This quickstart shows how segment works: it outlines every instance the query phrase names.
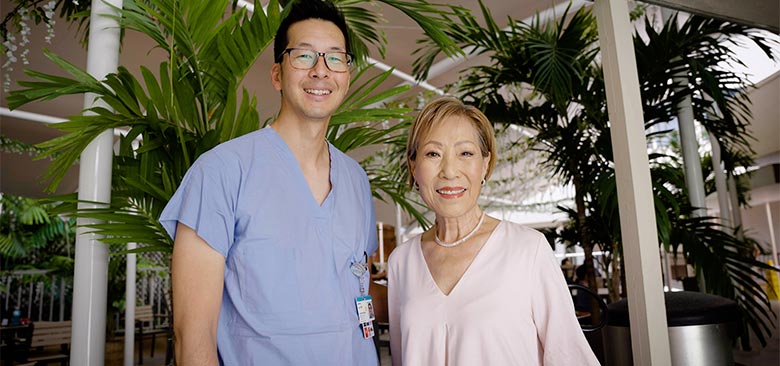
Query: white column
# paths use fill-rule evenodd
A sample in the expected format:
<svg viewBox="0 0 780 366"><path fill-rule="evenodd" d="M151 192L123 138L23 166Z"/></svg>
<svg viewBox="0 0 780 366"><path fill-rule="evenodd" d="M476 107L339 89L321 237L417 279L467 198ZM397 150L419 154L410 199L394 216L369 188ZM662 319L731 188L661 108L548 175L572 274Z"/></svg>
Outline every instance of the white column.
<svg viewBox="0 0 780 366"><path fill-rule="evenodd" d="M97 235L85 233L88 229L78 228L76 239L72 324L72 334L70 363L74 365L95 366L104 366L105 350L108 250L107 245L100 242ZM93 0L91 8L87 64L87 71L98 80L102 80L107 74L116 71L119 57L120 31L118 22L101 14L116 13L108 6L122 7L122 0ZM81 154L78 199L99 202L109 202L110 198L113 131L107 130L89 144ZM95 105L95 95L86 94L84 101L85 109ZM89 224L92 220L78 219L79 225ZM96 205L79 204L80 208L98 207Z"/></svg>
<svg viewBox="0 0 780 366"><path fill-rule="evenodd" d="M765 202L765 208L770 238L770 246L771 244L773 266L780 267L780 259L778 256L777 245L775 237L774 228L774 223L771 211L770 202ZM770 274L776 276L778 274Z"/></svg>
<svg viewBox="0 0 780 366"><path fill-rule="evenodd" d="M379 223L378 221L378 237L379 261L380 268L379 270L380 272L384 270L385 266L384 265L385 262L384 249L383 224L384 223L380 221Z"/></svg>
<svg viewBox="0 0 780 366"><path fill-rule="evenodd" d="M731 209L732 219L732 226L738 229L736 233L736 237L741 240L744 238L742 224L741 208L740 208L736 183L737 176L732 174L728 179L730 204Z"/></svg>
<svg viewBox="0 0 780 366"><path fill-rule="evenodd" d="M126 254L126 281L125 322L124 351L123 366L133 366L134 362L134 339L136 296L136 275L137 253ZM129 243L127 249L131 250L137 247L136 243Z"/></svg>
<svg viewBox="0 0 780 366"><path fill-rule="evenodd" d="M684 175L691 205L694 207L693 215L699 217L706 216L706 210L705 195L703 175L701 168L701 158L698 152L698 141L696 135L691 98L688 94L678 105L678 122L684 167ZM674 82L679 85L679 89L686 89L688 84L688 80L686 75L674 76Z"/></svg>
<svg viewBox="0 0 780 366"><path fill-rule="evenodd" d="M721 222L726 227L731 227L731 216L729 204L729 196L726 178L724 170L722 166L721 151L719 143L716 137L711 134L709 136L712 149L712 167L714 172L716 187L716 192L718 199Z"/></svg>
<svg viewBox="0 0 780 366"><path fill-rule="evenodd" d="M595 0L594 10L598 23L598 30L603 61L609 116L612 128L611 140L613 145L622 237L624 249L632 349L634 365L671 365L665 306L661 278L661 267L658 255L658 243L641 102L632 35L633 29L630 24L627 0Z"/></svg>

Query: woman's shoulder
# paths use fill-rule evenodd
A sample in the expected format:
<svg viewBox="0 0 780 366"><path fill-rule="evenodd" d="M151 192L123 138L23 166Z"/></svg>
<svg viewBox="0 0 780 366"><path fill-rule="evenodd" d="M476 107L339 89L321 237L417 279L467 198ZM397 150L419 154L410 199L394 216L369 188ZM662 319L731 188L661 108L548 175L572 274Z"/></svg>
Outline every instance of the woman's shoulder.
<svg viewBox="0 0 780 366"><path fill-rule="evenodd" d="M502 219L496 229L499 230L501 235L506 239L514 241L521 240L525 241L530 240L535 240L546 239L544 235L539 231L525 225Z"/></svg>
<svg viewBox="0 0 780 366"><path fill-rule="evenodd" d="M394 249L390 254L388 258L388 263L395 263L400 258L404 258L409 256L420 242L422 234L419 234L405 241Z"/></svg>

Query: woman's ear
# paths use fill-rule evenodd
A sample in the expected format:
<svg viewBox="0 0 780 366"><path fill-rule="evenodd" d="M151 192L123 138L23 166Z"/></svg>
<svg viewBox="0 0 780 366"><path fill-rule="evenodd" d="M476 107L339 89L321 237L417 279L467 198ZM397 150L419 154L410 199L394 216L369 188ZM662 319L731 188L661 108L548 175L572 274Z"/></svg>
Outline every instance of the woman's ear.
<svg viewBox="0 0 780 366"><path fill-rule="evenodd" d="M483 177L486 181L487 177L488 179L487 174L491 157L490 153L488 151L488 155L485 157L483 157Z"/></svg>

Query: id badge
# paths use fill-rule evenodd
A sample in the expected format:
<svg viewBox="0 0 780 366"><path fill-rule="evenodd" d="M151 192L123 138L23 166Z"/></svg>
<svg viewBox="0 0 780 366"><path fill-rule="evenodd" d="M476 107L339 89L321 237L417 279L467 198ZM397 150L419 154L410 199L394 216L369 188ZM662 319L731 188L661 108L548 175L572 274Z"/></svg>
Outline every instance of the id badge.
<svg viewBox="0 0 780 366"><path fill-rule="evenodd" d="M370 295L362 296L356 298L356 305L360 324L368 323L375 320L374 308L373 307L372 299ZM373 326L371 331L373 334Z"/></svg>
<svg viewBox="0 0 780 366"><path fill-rule="evenodd" d="M368 339L373 337L375 334L373 324L372 322L368 322L366 323L361 323L363 334L364 339Z"/></svg>

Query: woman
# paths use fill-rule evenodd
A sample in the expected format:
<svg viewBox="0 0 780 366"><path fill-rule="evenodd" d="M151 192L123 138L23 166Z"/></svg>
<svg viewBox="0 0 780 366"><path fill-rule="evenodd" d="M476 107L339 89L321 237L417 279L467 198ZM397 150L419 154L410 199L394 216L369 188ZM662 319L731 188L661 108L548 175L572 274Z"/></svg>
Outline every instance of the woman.
<svg viewBox="0 0 780 366"><path fill-rule="evenodd" d="M388 289L391 351L394 365L599 365L576 321L571 297L557 262L544 236L535 230L487 216L477 205L478 197L495 164L495 140L490 122L480 111L453 98L445 97L434 101L422 110L411 127L407 150L410 182L436 215L434 226L395 249L389 258Z"/></svg>

